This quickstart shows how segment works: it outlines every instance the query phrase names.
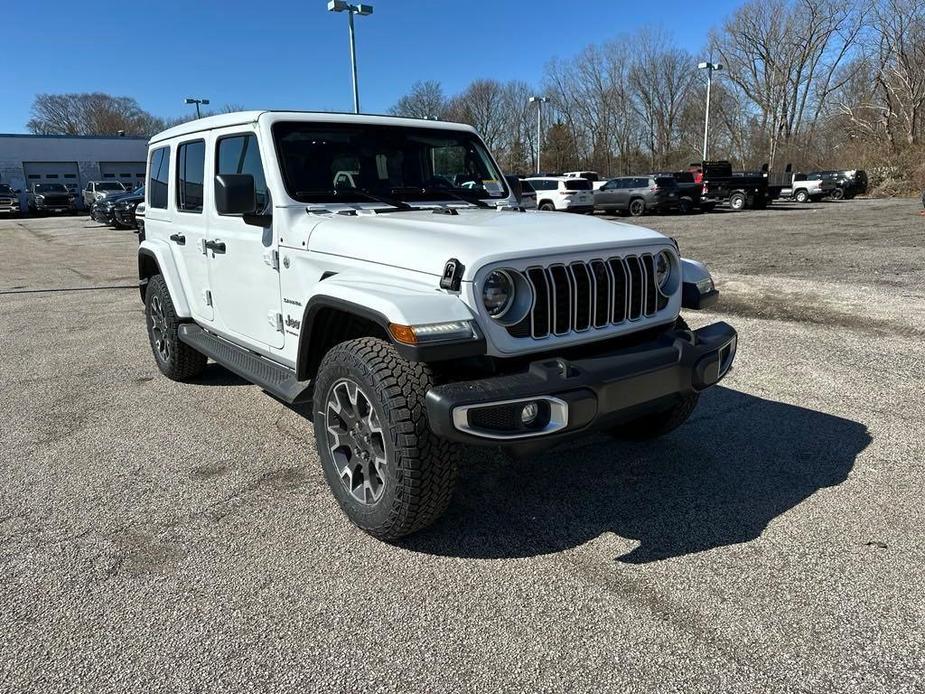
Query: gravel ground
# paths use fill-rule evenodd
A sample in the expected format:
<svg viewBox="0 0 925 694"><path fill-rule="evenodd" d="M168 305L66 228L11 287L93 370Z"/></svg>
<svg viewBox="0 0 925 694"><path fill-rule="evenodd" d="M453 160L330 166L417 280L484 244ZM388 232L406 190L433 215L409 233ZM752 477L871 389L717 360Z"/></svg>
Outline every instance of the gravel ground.
<svg viewBox="0 0 925 694"><path fill-rule="evenodd" d="M452 507L439 524L392 547L362 535L346 522L324 484L307 419L213 364L196 384L179 385L159 376L148 347L137 289L79 289L128 286L135 280L135 237L77 218L0 221L0 687L0 691L324 691L919 692L925 690L925 513L921 499L925 483L925 328L925 243L915 201L852 201L693 216L644 218L641 222L677 237L685 254L708 262L724 292L716 313L687 316L695 326L723 318L741 332L735 373L706 395L690 423L654 444L622 444L603 438L513 463L487 451L469 454Z"/></svg>

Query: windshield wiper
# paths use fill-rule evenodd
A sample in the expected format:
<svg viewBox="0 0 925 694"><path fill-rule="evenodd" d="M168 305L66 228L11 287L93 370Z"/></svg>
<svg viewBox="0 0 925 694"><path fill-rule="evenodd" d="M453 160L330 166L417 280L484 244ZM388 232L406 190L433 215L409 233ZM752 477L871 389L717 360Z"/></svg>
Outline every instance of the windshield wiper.
<svg viewBox="0 0 925 694"><path fill-rule="evenodd" d="M400 187L398 188L393 188L389 191L394 195L396 194L407 193L427 195L428 194L447 197L474 205L477 207L494 209L494 206L488 204L477 198L470 198L465 196L442 188L424 187L420 188L414 187ZM433 201L420 201L423 202L435 202Z"/></svg>
<svg viewBox="0 0 925 694"><path fill-rule="evenodd" d="M370 201L378 202L389 205L401 210L405 210L414 209L411 205L399 200L374 194L362 189L351 188L343 191L334 189L326 190L302 191L296 191L295 196L299 198L314 197L332 197L336 198L351 195L361 196ZM342 202L346 203L346 201L337 201Z"/></svg>

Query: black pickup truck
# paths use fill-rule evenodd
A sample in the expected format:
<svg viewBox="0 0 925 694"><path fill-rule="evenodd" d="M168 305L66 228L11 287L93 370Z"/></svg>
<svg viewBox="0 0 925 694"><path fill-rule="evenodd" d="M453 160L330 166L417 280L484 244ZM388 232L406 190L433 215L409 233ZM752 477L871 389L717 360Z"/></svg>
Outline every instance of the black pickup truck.
<svg viewBox="0 0 925 694"><path fill-rule="evenodd" d="M654 177L671 177L676 181L678 189L678 210L683 214L701 209L702 184L697 181L696 174L690 171L684 171L680 172L662 172L651 174Z"/></svg>
<svg viewBox="0 0 925 694"><path fill-rule="evenodd" d="M701 170L702 178L701 209L707 210L726 202L733 211L740 211L747 208L762 209L766 207L770 198L767 178L764 174L744 173L734 173L730 162L724 160L703 162Z"/></svg>

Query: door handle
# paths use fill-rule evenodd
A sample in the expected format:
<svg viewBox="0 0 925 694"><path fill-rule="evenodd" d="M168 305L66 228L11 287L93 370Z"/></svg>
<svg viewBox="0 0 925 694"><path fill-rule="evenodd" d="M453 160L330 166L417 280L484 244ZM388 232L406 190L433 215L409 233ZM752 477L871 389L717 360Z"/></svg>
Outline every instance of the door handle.
<svg viewBox="0 0 925 694"><path fill-rule="evenodd" d="M223 241L217 240L207 241L205 242L205 246L206 250L211 250L215 253L222 253L222 254L226 252L226 245Z"/></svg>
<svg viewBox="0 0 925 694"><path fill-rule="evenodd" d="M185 245L186 240L185 235L181 234L175 234L170 235L169 239L179 245Z"/></svg>

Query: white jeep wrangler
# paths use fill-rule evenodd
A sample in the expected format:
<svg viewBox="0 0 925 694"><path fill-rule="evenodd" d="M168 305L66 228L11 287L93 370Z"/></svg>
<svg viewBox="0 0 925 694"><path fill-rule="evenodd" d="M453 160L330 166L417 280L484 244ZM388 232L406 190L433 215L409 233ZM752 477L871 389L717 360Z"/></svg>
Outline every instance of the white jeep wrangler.
<svg viewBox="0 0 925 694"><path fill-rule="evenodd" d="M195 379L210 358L287 403L311 402L317 448L328 484L351 521L374 536L390 541L424 527L440 515L449 503L463 444L502 445L524 454L600 428L637 439L672 431L689 417L701 391L719 381L731 369L737 333L725 322L690 331L678 312L710 305L718 295L703 264L682 259L673 240L641 227L578 216L523 211L495 161L473 129L459 124L373 116L268 111L227 114L194 121L157 134L150 142L144 240L138 249L140 287L153 354L160 370L174 380Z"/></svg>

